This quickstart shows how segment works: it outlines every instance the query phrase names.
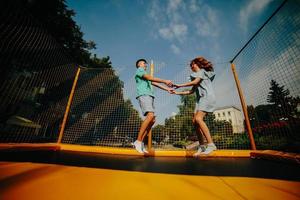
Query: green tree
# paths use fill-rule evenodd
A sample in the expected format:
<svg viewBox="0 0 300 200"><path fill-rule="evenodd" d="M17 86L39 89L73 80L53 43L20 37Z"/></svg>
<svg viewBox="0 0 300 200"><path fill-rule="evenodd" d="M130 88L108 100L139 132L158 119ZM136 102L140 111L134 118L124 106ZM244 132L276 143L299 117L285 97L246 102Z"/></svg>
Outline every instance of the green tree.
<svg viewBox="0 0 300 200"><path fill-rule="evenodd" d="M163 141L168 142L169 142L168 140L169 136L168 132L166 130L165 126L161 125L159 125L155 126L152 130L152 134L153 132L152 137L153 141L158 142L156 143L161 144Z"/></svg>
<svg viewBox="0 0 300 200"><path fill-rule="evenodd" d="M255 111L256 121L259 123L257 124L268 123L274 120L273 118L272 120L272 115L273 115L272 113L274 112L273 107L272 105L257 105L259 106L255 107Z"/></svg>
<svg viewBox="0 0 300 200"><path fill-rule="evenodd" d="M271 80L271 84L270 91L267 97L267 102L271 104L272 104L272 108L273 112L272 117L273 115L274 120L278 120L282 118L286 118L288 119L291 117L294 110L292 103L293 99L290 95L290 93L288 89L284 89L284 86L280 86L275 80Z"/></svg>
<svg viewBox="0 0 300 200"><path fill-rule="evenodd" d="M110 68L111 64L109 60L109 57L99 58L98 59L96 55L92 56L90 51L96 49L96 43L93 41L87 41L83 39L83 33L80 28L73 19L75 15L75 11L68 8L65 0L49 0L37 1L39 0L25 1L20 0L16 2L21 2L21 6L26 7L30 12L47 30L57 41L58 43L63 45L69 54L77 63L86 67L101 68Z"/></svg>
<svg viewBox="0 0 300 200"><path fill-rule="evenodd" d="M186 143L190 140L195 141L197 137L194 126L192 122L192 118L193 116L196 99L194 95L183 95L180 97L181 103L178 107L179 111L176 115L166 119L165 121L165 125L161 125L157 126L153 129L155 133L152 137L158 137L163 138L167 135L169 138L169 142L176 146L180 146ZM204 119L212 134L212 136L216 136L220 138L220 142L223 142L222 138L228 134L232 135L233 131L231 123L224 121L217 121L213 113L208 113ZM154 135L159 134L159 137ZM159 139L154 139L157 140Z"/></svg>

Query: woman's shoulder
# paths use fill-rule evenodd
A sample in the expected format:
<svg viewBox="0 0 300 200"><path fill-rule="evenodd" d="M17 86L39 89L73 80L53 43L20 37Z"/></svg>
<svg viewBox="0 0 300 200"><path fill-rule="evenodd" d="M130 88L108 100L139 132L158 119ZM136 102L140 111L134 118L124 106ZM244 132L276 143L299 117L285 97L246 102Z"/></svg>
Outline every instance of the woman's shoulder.
<svg viewBox="0 0 300 200"><path fill-rule="evenodd" d="M215 75L216 75L214 71L205 71L205 76L212 81L214 80Z"/></svg>
<svg viewBox="0 0 300 200"><path fill-rule="evenodd" d="M197 77L202 78L204 73L203 69L200 69L200 70L196 72L192 72L190 76L196 78Z"/></svg>

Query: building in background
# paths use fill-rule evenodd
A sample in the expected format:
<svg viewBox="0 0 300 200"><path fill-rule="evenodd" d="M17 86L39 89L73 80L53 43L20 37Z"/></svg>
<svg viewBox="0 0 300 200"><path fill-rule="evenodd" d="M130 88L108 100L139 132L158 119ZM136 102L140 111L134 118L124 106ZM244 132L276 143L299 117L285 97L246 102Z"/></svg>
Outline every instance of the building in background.
<svg viewBox="0 0 300 200"><path fill-rule="evenodd" d="M226 107L221 107L216 109L213 113L215 115L215 119L219 121L225 120L231 123L233 129L233 133L241 133L245 131L244 124L244 119L243 114L240 109L234 106L224 106Z"/></svg>

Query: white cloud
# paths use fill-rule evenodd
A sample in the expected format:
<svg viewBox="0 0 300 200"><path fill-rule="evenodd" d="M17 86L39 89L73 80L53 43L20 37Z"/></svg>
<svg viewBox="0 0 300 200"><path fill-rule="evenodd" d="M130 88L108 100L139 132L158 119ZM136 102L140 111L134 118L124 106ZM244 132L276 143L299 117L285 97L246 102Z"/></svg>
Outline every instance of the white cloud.
<svg viewBox="0 0 300 200"><path fill-rule="evenodd" d="M174 43L173 45L172 43L171 48L173 52L173 53L178 54L180 54L181 51L179 47L177 47Z"/></svg>
<svg viewBox="0 0 300 200"><path fill-rule="evenodd" d="M162 38L171 40L172 38L173 40L174 35L171 29L169 28L161 28L160 30L159 28L159 33Z"/></svg>
<svg viewBox="0 0 300 200"><path fill-rule="evenodd" d="M199 19L197 23L196 22L196 27L197 33L201 36L207 36L214 37L219 36L219 32L220 32L219 28L220 26L217 14L217 11L216 11L210 7L206 6L205 7L205 11L199 17Z"/></svg>
<svg viewBox="0 0 300 200"><path fill-rule="evenodd" d="M245 32L247 31L248 24L251 17L258 15L260 12L264 10L264 8L273 0L254 0L250 1L246 1L249 2L245 7L240 10L240 25L241 29Z"/></svg>
<svg viewBox="0 0 300 200"><path fill-rule="evenodd" d="M161 38L169 40L176 40L180 42L184 41L188 32L188 28L187 24L183 21L182 11L185 10L185 3L180 0L169 0L165 6L165 4L160 2L161 1L152 1L148 15L150 18L154 23L154 30L158 30L158 34ZM155 33L154 36L155 38Z"/></svg>
<svg viewBox="0 0 300 200"><path fill-rule="evenodd" d="M172 26L172 29L174 34L176 38L180 39L181 37L185 37L187 33L188 28L187 27L185 24L176 24Z"/></svg>
<svg viewBox="0 0 300 200"><path fill-rule="evenodd" d="M192 0L186 1L179 0L157 1L151 1L148 13L148 16L153 25L151 35L156 39L163 39L169 41L171 45L176 43L176 49L174 45L170 48L174 54L178 54L178 47L180 50L180 52L187 52L183 50L187 47L188 41L199 41L199 39L205 40L207 44L207 39L214 39L210 41L209 40L209 44L204 47L211 46L211 51L218 50L219 48L215 38L220 35L220 29L221 25L219 22L219 13L214 9L207 4L196 0ZM198 47L202 43L197 43Z"/></svg>
<svg viewBox="0 0 300 200"><path fill-rule="evenodd" d="M187 34L188 29L186 25L184 24L175 24L168 27L167 27L159 29L159 33L162 38L170 40L175 39L177 39L179 41L183 41L185 38Z"/></svg>
<svg viewBox="0 0 300 200"><path fill-rule="evenodd" d="M182 2L181 0L170 0L168 1L167 12L173 12L177 10Z"/></svg>
<svg viewBox="0 0 300 200"><path fill-rule="evenodd" d="M190 12L194 13L198 11L199 11L200 8L199 7L197 4L197 1L196 0L192 0L189 6Z"/></svg>
<svg viewBox="0 0 300 200"><path fill-rule="evenodd" d="M150 18L151 19L156 23L159 23L162 18L161 14L162 16L162 14L160 6L158 3L158 1L152 1L151 7L150 8L148 12L148 15Z"/></svg>

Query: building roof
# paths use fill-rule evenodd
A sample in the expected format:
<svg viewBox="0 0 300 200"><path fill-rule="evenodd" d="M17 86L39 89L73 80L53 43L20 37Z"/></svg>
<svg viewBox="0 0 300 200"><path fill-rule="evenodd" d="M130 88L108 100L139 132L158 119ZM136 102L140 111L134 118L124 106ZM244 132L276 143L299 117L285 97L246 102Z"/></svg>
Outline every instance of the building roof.
<svg viewBox="0 0 300 200"><path fill-rule="evenodd" d="M229 108L233 108L239 111L242 111L240 109L235 106L231 105L232 106L226 106L220 107L214 110L215 111L224 110Z"/></svg>

